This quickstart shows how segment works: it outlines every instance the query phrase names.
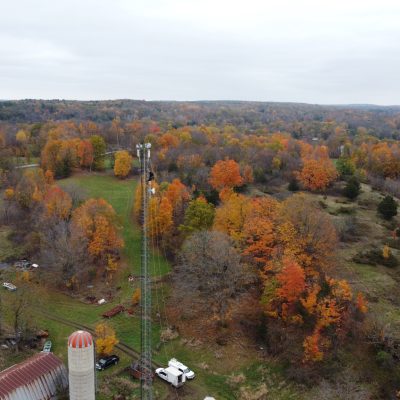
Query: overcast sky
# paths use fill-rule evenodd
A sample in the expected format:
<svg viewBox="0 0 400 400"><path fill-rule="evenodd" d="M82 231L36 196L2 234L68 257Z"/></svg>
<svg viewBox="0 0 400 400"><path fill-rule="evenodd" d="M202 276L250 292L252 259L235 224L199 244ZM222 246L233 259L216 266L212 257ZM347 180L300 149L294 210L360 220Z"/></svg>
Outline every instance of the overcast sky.
<svg viewBox="0 0 400 400"><path fill-rule="evenodd" d="M320 103L355 103L400 104L400 0L394 0L241 0L0 0L0 99L42 98L87 99L111 99L124 98L154 100L248 100Z"/></svg>

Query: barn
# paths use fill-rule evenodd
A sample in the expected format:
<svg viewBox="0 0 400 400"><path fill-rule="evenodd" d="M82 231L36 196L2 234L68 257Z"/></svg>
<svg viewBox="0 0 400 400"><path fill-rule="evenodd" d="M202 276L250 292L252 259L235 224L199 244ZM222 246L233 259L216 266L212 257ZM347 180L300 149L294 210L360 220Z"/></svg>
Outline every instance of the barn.
<svg viewBox="0 0 400 400"><path fill-rule="evenodd" d="M57 391L61 389L65 389L68 385L68 374L65 366L61 360L52 353L41 352L28 359L5 370L0 373L0 400L46 400L55 399Z"/></svg>

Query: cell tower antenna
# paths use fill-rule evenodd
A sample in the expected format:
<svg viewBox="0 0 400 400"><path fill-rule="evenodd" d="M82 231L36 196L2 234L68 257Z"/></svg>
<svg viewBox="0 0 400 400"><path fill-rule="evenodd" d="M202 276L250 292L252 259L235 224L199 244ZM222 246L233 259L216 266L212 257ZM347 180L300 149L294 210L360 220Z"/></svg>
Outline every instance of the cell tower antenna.
<svg viewBox="0 0 400 400"><path fill-rule="evenodd" d="M139 158L141 167L142 223L142 238L141 261L141 298L140 302L141 306L141 357L140 361L141 379L141 400L153 400L152 380L153 378L152 369L151 329L151 283L148 266L147 220L150 187L149 182L150 171L149 167L151 143L136 144L137 154Z"/></svg>

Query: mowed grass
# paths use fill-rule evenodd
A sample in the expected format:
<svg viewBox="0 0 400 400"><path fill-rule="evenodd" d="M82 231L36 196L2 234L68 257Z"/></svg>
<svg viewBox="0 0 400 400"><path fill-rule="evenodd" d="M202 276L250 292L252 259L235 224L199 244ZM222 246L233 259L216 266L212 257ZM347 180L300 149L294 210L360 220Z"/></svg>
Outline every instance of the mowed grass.
<svg viewBox="0 0 400 400"><path fill-rule="evenodd" d="M86 194L88 198L103 198L112 205L118 216L122 229L122 236L124 240L125 246L123 250L124 260L128 263L129 271L136 274L140 273L141 237L140 228L133 218L133 204L136 187L138 183L138 178L133 178L124 180L120 180L110 175L97 174L94 173L77 175L58 182L62 188L72 184L78 186ZM151 268L152 275L163 275L170 270L169 265L165 258L158 254L153 254L159 268L155 270Z"/></svg>

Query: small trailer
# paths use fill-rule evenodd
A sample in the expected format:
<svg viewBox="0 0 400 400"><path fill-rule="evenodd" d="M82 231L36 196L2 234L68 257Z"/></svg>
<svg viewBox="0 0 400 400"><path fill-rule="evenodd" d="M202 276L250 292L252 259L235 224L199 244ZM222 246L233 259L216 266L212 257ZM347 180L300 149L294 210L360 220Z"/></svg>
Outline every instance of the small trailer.
<svg viewBox="0 0 400 400"><path fill-rule="evenodd" d="M125 310L124 306L120 305L117 305L117 306L113 308L102 314L102 317L105 318L111 318L116 315L124 311L126 311Z"/></svg>
<svg viewBox="0 0 400 400"><path fill-rule="evenodd" d="M168 367L166 368L160 368L156 369L155 373L162 379L169 383L173 386L177 388L183 386L186 380L186 377L184 373L173 367Z"/></svg>

